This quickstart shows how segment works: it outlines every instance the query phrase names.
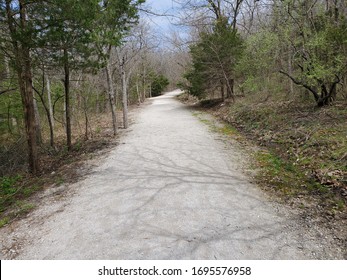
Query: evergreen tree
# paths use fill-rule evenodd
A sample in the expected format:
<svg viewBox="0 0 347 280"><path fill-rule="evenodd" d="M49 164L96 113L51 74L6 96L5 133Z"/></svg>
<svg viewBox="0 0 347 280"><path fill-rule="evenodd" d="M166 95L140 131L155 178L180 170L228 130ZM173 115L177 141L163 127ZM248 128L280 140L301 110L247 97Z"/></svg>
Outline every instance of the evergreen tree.
<svg viewBox="0 0 347 280"><path fill-rule="evenodd" d="M160 74L156 75L155 76L151 84L151 92L153 97L160 96L168 85L169 85L169 81L164 75Z"/></svg>
<svg viewBox="0 0 347 280"><path fill-rule="evenodd" d="M66 137L68 150L70 150L72 145L71 110L71 100L70 85L71 71L75 69L91 68L97 64L93 59L95 57L92 32L100 9L99 1L95 0L55 0L48 2L43 2L35 11L36 24L39 28L38 41L40 47L46 51L40 52L46 54L46 62L52 67L61 67L64 73L65 105Z"/></svg>
<svg viewBox="0 0 347 280"><path fill-rule="evenodd" d="M0 2L0 11L1 23L4 27L6 33L6 37L9 41L8 47L5 51L7 55L11 58L14 68L17 74L18 83L24 111L24 118L26 134L28 146L29 170L33 173L37 173L39 169L39 161L37 147L35 120L35 116L32 81L33 80L32 69L32 55L31 51L35 48L35 37L36 33L35 26L32 21L29 20L29 14L31 6L35 4L35 1L30 3L23 0L15 1L8 0Z"/></svg>
<svg viewBox="0 0 347 280"><path fill-rule="evenodd" d="M189 90L191 94L202 97L206 90L214 90L219 87L221 91L221 97L225 99L225 88L227 92L227 97L233 98L234 94L234 88L235 68L242 55L243 41L237 31L233 27L229 25L227 19L223 17L217 20L212 32L209 33L205 32L200 34L200 40L196 45L192 46L190 51L192 58L192 67L185 76L190 83Z"/></svg>

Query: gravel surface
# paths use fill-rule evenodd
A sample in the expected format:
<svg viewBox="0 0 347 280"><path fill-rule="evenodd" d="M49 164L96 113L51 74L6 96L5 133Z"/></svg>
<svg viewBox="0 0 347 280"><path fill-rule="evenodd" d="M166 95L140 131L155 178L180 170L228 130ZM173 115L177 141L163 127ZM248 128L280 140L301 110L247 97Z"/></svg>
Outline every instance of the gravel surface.
<svg viewBox="0 0 347 280"><path fill-rule="evenodd" d="M2 259L189 259L343 259L339 251L329 245L331 240L319 231L302 225L294 211L273 202L259 189L250 183L240 163L244 157L241 150L227 143L174 98L179 92L175 91L154 99L136 115L135 122L127 133L121 137L121 143L105 157L101 158L89 176L76 184L60 187L56 194L52 190L42 195L42 204L27 217L0 229Z"/></svg>

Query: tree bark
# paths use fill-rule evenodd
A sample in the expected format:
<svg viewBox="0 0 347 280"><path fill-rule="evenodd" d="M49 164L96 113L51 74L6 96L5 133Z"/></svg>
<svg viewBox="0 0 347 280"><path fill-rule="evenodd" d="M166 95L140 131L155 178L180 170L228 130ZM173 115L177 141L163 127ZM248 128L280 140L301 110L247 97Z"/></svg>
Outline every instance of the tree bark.
<svg viewBox="0 0 347 280"><path fill-rule="evenodd" d="M122 97L123 115L123 123L124 129L127 129L128 127L128 103L127 86L125 68L125 59L123 58L120 64L121 77L122 81Z"/></svg>
<svg viewBox="0 0 347 280"><path fill-rule="evenodd" d="M18 78L24 113L25 128L26 132L28 147L28 153L29 171L34 174L39 171L39 162L36 138L35 117L33 90L32 79L30 50L27 43L28 38L25 38L23 34L22 37L18 37L18 27L22 33L27 30L27 20L26 5L24 0L19 0L19 25L14 18L14 13L11 6L13 4L11 0L6 0L6 15L14 52L15 65Z"/></svg>
<svg viewBox="0 0 347 280"><path fill-rule="evenodd" d="M142 104L141 103L141 96L139 88L139 80L137 75L136 82L136 90L138 101L138 105Z"/></svg>
<svg viewBox="0 0 347 280"><path fill-rule="evenodd" d="M108 61L106 68L106 70L108 89L108 98L110 103L110 107L112 115L113 134L115 137L117 134L117 120L116 111L115 96L115 92L113 82L111 69L110 64Z"/></svg>
<svg viewBox="0 0 347 280"><path fill-rule="evenodd" d="M234 79L230 79L229 82L230 87L227 87L227 98L232 98L234 95Z"/></svg>
<svg viewBox="0 0 347 280"><path fill-rule="evenodd" d="M225 88L224 83L225 82L221 81L221 87L220 85L221 93L221 97L223 103L225 100Z"/></svg>
<svg viewBox="0 0 347 280"><path fill-rule="evenodd" d="M50 145L53 149L54 147L54 125L55 127L54 119L52 102L51 91L50 81L48 76L47 74L46 79L47 94L48 104L48 118L50 133Z"/></svg>
<svg viewBox="0 0 347 280"><path fill-rule="evenodd" d="M38 144L41 144L42 142L42 138L41 123L39 111L37 102L34 97L33 101L34 103L35 120L36 138Z"/></svg>
<svg viewBox="0 0 347 280"><path fill-rule="evenodd" d="M142 81L143 89L142 100L140 101L144 102L146 99L146 74L147 74L145 62L144 62L143 63L143 72ZM143 60L144 61L144 58Z"/></svg>
<svg viewBox="0 0 347 280"><path fill-rule="evenodd" d="M66 128L66 133L67 147L68 151L70 151L72 147L71 126L71 117L70 96L70 69L68 61L68 55L66 47L64 50L64 74L65 78L64 78L65 98L65 108Z"/></svg>
<svg viewBox="0 0 347 280"><path fill-rule="evenodd" d="M290 46L287 48L289 48L288 63L288 73L291 77L293 72L292 57L292 50ZM292 79L289 79L289 83L290 93L292 97L294 93L294 81L293 83Z"/></svg>

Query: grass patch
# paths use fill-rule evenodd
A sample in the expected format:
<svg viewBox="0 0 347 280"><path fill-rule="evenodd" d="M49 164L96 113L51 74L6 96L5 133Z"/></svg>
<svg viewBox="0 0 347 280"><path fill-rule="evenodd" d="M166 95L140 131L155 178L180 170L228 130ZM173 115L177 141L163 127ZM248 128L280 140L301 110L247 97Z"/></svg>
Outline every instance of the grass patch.
<svg viewBox="0 0 347 280"><path fill-rule="evenodd" d="M0 228L10 222L13 218L24 215L28 213L36 206L31 203L25 201L33 195L33 194L42 189L42 185L39 179L36 180L37 184L31 184L33 179L29 179L20 175L16 175L12 176L5 176L0 178Z"/></svg>
<svg viewBox="0 0 347 280"><path fill-rule="evenodd" d="M283 102L281 103L263 104L255 106L251 104L233 105L231 111L239 127L259 143L271 151L270 155L258 155L257 159L266 170L261 176L265 176L268 182L283 190L286 194L305 193L318 196L324 201L326 208L343 210L347 202L346 196L347 186L347 108L340 106L318 109L309 106Z"/></svg>
<svg viewBox="0 0 347 280"><path fill-rule="evenodd" d="M256 153L256 164L261 168L261 172L257 174L256 178L258 182L279 192L287 196L295 196L301 194L316 193L323 194L327 194L329 189L325 186L318 183L311 179L296 165L295 165L290 161L283 159L276 155L268 151L261 151Z"/></svg>
<svg viewBox="0 0 347 280"><path fill-rule="evenodd" d="M215 132L220 133L227 136L236 137L241 137L240 133L239 132L235 127L230 124L222 124L222 126L221 127L219 123L218 126L213 120L205 119L202 113L200 112L195 112L194 111L193 116L197 117L200 121L201 122L209 126L210 129Z"/></svg>
<svg viewBox="0 0 347 280"><path fill-rule="evenodd" d="M16 215L22 216L27 214L36 207L35 206L33 203L29 203L25 201L17 201L16 204L17 212L16 210Z"/></svg>
<svg viewBox="0 0 347 280"><path fill-rule="evenodd" d="M221 133L228 136L239 136L239 133L236 128L229 124L227 124L222 127L218 129L220 133Z"/></svg>
<svg viewBox="0 0 347 280"><path fill-rule="evenodd" d="M293 165L286 163L281 159L277 156L269 152L262 151L256 154L256 159L258 164L262 171L257 174L257 178L258 182L264 183L274 189L283 192L284 194L291 195L297 194L298 188L298 184L304 184L304 182L298 180L298 178L303 176L295 169Z"/></svg>
<svg viewBox="0 0 347 280"><path fill-rule="evenodd" d="M9 217L5 217L5 218L0 219L0 228L4 226L10 222L10 218Z"/></svg>
<svg viewBox="0 0 347 280"><path fill-rule="evenodd" d="M8 177L10 176L5 176L0 178L0 196L6 196L15 194L18 190L17 186L16 188L16 184L22 177L19 175L14 175L16 176Z"/></svg>

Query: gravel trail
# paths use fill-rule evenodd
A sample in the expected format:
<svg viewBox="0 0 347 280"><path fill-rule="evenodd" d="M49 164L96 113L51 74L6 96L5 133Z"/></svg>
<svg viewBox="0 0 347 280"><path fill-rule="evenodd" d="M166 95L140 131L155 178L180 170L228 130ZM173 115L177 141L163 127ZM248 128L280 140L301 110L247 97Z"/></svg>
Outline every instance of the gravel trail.
<svg viewBox="0 0 347 280"><path fill-rule="evenodd" d="M45 202L26 218L0 230L2 245L2 258L33 259L235 259L311 259L342 258L338 252L332 252L328 247L328 241L312 229L302 227L297 221L296 214L270 201L265 194L255 186L251 184L240 168L239 162L243 155L239 150L219 140L215 133L210 131L207 125L198 120L188 109L174 98L180 92L176 91L154 99L143 109L139 112L130 130L121 139L122 144L118 146L96 166L88 177L70 187L70 193L63 199L50 199Z"/></svg>

